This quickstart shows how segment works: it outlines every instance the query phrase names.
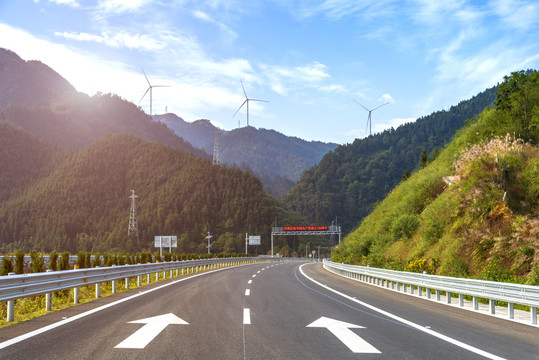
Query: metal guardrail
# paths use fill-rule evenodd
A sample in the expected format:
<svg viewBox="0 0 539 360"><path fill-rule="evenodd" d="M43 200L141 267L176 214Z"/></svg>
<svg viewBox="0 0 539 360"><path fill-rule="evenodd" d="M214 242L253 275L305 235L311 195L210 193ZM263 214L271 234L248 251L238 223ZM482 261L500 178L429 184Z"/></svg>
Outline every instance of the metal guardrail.
<svg viewBox="0 0 539 360"><path fill-rule="evenodd" d="M214 269L218 267L238 265L247 263L273 261L285 261L296 260L291 258L251 257L240 257L238 258L219 258L199 260L189 260L144 264L101 267L27 274L0 276L0 302L8 301L7 321L14 321L14 300L20 298L47 293L46 304L46 310L51 311L51 293L62 290L75 289L74 300L78 304L78 287L87 285L96 284L96 297L100 297L100 283L113 281L113 293L115 292L116 280L126 278L126 287L129 287L128 278L138 277L138 285L141 285L141 275L148 275L148 283L150 274L157 274L156 278L159 280L159 273L163 272L164 279L168 270L172 278L172 271L176 270L178 276L179 270L187 271L187 274L200 270Z"/></svg>
<svg viewBox="0 0 539 360"><path fill-rule="evenodd" d="M329 261L324 261L324 269L342 276L395 290L407 292L408 287L411 294L417 293L421 297L425 288L426 296L430 300L433 290L437 301L440 301L440 292L446 292L446 302L451 304L451 294L458 294L460 306L464 306L463 295L472 296L474 310L479 310L478 298L489 300L489 310L490 314L495 314L495 301L508 302L508 318L514 319L514 304L530 306L530 320L532 325L537 325L537 309L539 305L539 286L524 285L518 284L441 276L382 269L336 263Z"/></svg>

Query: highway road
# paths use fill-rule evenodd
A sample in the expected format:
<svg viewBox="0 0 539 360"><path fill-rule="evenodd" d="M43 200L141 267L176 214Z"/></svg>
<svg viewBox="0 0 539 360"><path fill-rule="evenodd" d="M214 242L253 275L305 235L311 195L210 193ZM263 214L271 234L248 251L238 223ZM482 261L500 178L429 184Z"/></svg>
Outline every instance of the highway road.
<svg viewBox="0 0 539 360"><path fill-rule="evenodd" d="M275 263L253 264L189 275L121 293L0 329L0 359L284 359L539 359L539 328L520 324L412 297L343 278L325 271L320 263Z"/></svg>

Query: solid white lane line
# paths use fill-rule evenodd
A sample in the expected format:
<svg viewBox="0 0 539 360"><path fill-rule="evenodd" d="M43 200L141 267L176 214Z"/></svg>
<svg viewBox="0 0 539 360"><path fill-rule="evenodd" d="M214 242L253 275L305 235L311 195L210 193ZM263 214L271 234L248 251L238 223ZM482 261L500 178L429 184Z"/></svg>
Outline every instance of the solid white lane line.
<svg viewBox="0 0 539 360"><path fill-rule="evenodd" d="M411 327L462 348L477 354L493 360L506 360L503 358L495 355L447 336L405 319L359 300L333 289L317 281L305 274L302 268L305 264L298 267L302 275L314 283L334 293L352 301L360 305L386 316L392 319L405 324Z"/></svg>
<svg viewBox="0 0 539 360"><path fill-rule="evenodd" d="M139 292L133 295L96 308L83 313L78 314L74 316L43 327L30 332L0 343L0 350L9 346L28 339L56 328L72 322L103 310L130 300L151 292L188 280L201 276L207 275L214 272L227 270L229 269L233 269L233 267L227 267L199 273L194 275L167 283L148 290Z"/></svg>
<svg viewBox="0 0 539 360"><path fill-rule="evenodd" d="M244 308L243 319L243 324L246 325L251 324L250 311L250 309L248 308Z"/></svg>

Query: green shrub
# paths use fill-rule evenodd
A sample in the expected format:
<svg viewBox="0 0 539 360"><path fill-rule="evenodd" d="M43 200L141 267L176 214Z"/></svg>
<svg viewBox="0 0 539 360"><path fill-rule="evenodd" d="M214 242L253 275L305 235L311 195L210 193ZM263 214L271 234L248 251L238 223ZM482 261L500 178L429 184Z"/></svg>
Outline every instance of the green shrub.
<svg viewBox="0 0 539 360"><path fill-rule="evenodd" d="M40 254L38 253L34 250L30 251L31 263L32 272L36 273L45 271L44 270L44 262L45 264L44 257Z"/></svg>
<svg viewBox="0 0 539 360"><path fill-rule="evenodd" d="M57 252L54 249L49 255L49 269L53 271L57 271L58 269L58 262L57 264L58 256L59 256Z"/></svg>
<svg viewBox="0 0 539 360"><path fill-rule="evenodd" d="M15 254L15 272L18 274L23 274L24 272L24 257L25 255L23 251L19 250L17 250Z"/></svg>
<svg viewBox="0 0 539 360"><path fill-rule="evenodd" d="M401 214L394 222L391 227L391 231L394 241L398 240L402 238L409 239L414 235L420 224L419 216L415 215L405 214Z"/></svg>
<svg viewBox="0 0 539 360"><path fill-rule="evenodd" d="M3 275L7 275L12 272L13 272L13 259L11 256L5 255L4 256L2 260L2 267L0 275L5 276Z"/></svg>

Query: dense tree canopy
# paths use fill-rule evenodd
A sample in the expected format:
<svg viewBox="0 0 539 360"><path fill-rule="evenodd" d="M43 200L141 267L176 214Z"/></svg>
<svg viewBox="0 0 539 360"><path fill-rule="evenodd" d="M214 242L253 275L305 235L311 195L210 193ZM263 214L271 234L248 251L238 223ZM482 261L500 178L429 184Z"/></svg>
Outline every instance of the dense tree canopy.
<svg viewBox="0 0 539 360"><path fill-rule="evenodd" d="M274 198L265 193L259 180L245 171L213 165L208 161L165 145L147 142L130 135L108 135L69 157L49 175L38 180L19 194L0 204L0 239L5 249L15 248L44 250L96 251L152 249L154 235L178 235L180 252L206 252L205 236L208 230L215 234L213 252L240 252L244 249L245 233L261 235L268 240L274 219L302 222ZM127 238L131 188L136 191L140 244L129 242ZM253 251L266 253L269 249L269 240Z"/></svg>
<svg viewBox="0 0 539 360"><path fill-rule="evenodd" d="M354 229L365 216L369 214L376 202L381 200L402 180L404 172L417 169L422 151L431 158L436 155L435 150L447 143L456 131L464 125L465 121L478 114L495 99L496 88L491 88L467 101L462 102L446 111L440 111L419 119L415 122L362 139L356 139L353 143L337 147L334 151L326 154L319 164L306 171L298 183L284 198L290 206L315 224L329 224L336 216L345 233Z"/></svg>

